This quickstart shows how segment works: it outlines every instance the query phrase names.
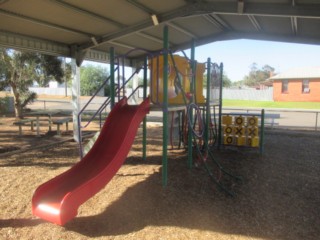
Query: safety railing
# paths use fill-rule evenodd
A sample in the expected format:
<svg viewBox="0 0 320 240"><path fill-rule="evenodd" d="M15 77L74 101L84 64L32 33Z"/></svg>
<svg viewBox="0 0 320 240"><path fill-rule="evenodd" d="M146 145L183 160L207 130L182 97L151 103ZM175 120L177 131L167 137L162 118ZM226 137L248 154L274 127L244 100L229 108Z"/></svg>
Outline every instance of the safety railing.
<svg viewBox="0 0 320 240"><path fill-rule="evenodd" d="M80 118L90 104L100 91L107 83L110 79L110 77L108 77L106 81L100 86L94 94L79 112L77 116L78 128L79 149L81 158L83 157L82 135L82 129L85 128L99 115L99 123L100 129L102 126L102 113L108 106L111 102L111 97L108 97L93 114L86 122L83 126ZM123 81L122 85L118 84L115 88L115 90L116 96L120 96L120 93L124 91L125 87L128 83L133 78L136 73L137 75L142 68L143 67L140 67L136 69L126 81ZM128 98L129 98L135 94L137 90L142 86L140 85L135 89L133 91ZM115 70L116 71L118 70L118 66ZM120 97L117 98L120 99Z"/></svg>

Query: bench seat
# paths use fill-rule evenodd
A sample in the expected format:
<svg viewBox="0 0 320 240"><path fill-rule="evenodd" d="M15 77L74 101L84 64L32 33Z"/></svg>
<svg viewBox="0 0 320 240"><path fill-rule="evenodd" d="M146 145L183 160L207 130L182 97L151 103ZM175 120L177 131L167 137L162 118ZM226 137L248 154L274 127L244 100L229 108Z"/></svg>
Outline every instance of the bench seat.
<svg viewBox="0 0 320 240"><path fill-rule="evenodd" d="M34 122L37 120L35 119L28 118L26 119L22 119L18 121L13 122L13 125L15 125L19 127L19 134L21 137L22 133L22 126L27 126L28 123L30 123L31 129L32 132L34 129Z"/></svg>
<svg viewBox="0 0 320 240"><path fill-rule="evenodd" d="M67 117L65 118L61 118L52 120L52 123L56 125L57 125L57 135L60 136L61 136L61 133L60 126L65 123L66 125L66 131L68 131L68 123L72 121L72 117Z"/></svg>

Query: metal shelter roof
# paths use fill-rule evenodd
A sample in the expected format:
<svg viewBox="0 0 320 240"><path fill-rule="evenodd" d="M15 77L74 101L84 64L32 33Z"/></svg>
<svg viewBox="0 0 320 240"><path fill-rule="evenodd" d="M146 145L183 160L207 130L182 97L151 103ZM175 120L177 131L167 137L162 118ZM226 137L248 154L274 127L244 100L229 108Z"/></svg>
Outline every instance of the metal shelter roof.
<svg viewBox="0 0 320 240"><path fill-rule="evenodd" d="M114 47L116 54L124 54L135 48L142 48L152 52L162 49L163 28L166 24L169 28L170 47L178 50L190 48L193 38L197 46L216 41L235 39L254 39L313 44L320 44L320 1L315 0L186 0L64 0L0 0L0 46L39 51L44 53L81 59L84 55L85 59L108 62L110 47ZM127 57L133 59L144 54L140 51L133 51Z"/></svg>

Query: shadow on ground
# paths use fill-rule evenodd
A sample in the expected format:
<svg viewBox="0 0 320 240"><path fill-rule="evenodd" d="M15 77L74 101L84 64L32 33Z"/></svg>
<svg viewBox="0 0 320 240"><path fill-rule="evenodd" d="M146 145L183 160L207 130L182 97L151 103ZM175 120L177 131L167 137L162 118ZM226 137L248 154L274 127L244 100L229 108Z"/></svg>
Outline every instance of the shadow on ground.
<svg viewBox="0 0 320 240"><path fill-rule="evenodd" d="M299 135L298 139L290 135L271 133L266 135L266 153L261 158L257 153L233 150L224 150L216 155L228 168L242 174L245 179L244 183L234 186L234 190L239 194L234 198L228 197L224 193L217 191L204 172L196 169L188 170L185 166L185 159L177 159L169 162L169 185L165 189L161 185L161 173L151 174L146 180L128 188L121 197L110 205L100 215L82 217L78 217L66 225L67 229L77 232L89 237L114 236L126 234L143 229L147 226L176 226L184 228L204 230L229 234L243 235L257 238L291 240L296 239L317 239L320 232L320 200L319 196L320 188L319 174L320 166L318 159L318 152L319 140L310 135ZM303 151L304 147L308 147L309 151Z"/></svg>
<svg viewBox="0 0 320 240"><path fill-rule="evenodd" d="M31 227L36 226L44 222L43 221L42 219L20 218L17 218L15 219L0 219L0 228L4 228L9 227L14 228Z"/></svg>
<svg viewBox="0 0 320 240"><path fill-rule="evenodd" d="M298 239L310 240L317 239L320 233L320 173L319 150L320 140L319 135L290 132L292 133L271 131L266 133L265 155L261 156L256 152L233 149L223 149L219 152L215 151L216 158L225 166L233 172L243 176L244 182L240 184L227 179L226 184L236 192L237 196L232 198L217 189L203 170L194 168L190 171L186 167L186 157L174 153L170 153L169 166L169 185L165 188L161 186L161 172L146 173L143 181L130 185L118 199L110 203L107 198L104 203L106 207L99 215L79 216L66 224L65 229L90 237L119 236L142 230L149 226L174 227L246 236L254 238L287 240ZM18 158L2 165L11 167L20 166L33 166L47 169L71 166L76 161L77 150L71 142L49 152L43 151L36 156L25 154L23 159ZM42 220L29 218L0 219L0 228L10 227L15 228L33 227L46 222ZM147 164L161 165L161 156L149 156L146 162L135 156L127 159L126 165L137 167ZM128 173L119 173L115 176L119 179L142 175L141 172L132 171ZM45 162L54 156L55 162ZM72 155L73 161L68 161ZM60 155L64 148L64 155Z"/></svg>

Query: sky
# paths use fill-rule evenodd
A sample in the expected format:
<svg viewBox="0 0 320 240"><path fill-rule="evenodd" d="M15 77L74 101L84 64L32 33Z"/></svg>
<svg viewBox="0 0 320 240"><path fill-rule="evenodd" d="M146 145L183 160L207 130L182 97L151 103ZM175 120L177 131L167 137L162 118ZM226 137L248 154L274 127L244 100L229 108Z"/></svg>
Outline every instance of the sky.
<svg viewBox="0 0 320 240"><path fill-rule="evenodd" d="M262 68L266 64L274 68L276 73L280 73L296 67L319 66L320 68L320 45L316 45L296 44L266 41L248 40L231 40L227 41L217 42L197 47L195 53L195 58L200 62L205 62L209 56L212 62L223 63L225 73L229 77L231 81L238 81L243 79L243 77L249 73L252 63L257 63L258 68Z"/></svg>
<svg viewBox="0 0 320 240"><path fill-rule="evenodd" d="M301 67L320 66L320 45L295 44L278 42L254 40L231 40L227 41L215 42L197 47L195 53L195 57L198 62L206 62L209 56L212 59L210 60L219 64L222 62L224 67L224 71L231 81L235 82L243 79L250 71L250 66L254 63L256 63L258 68L262 68L265 64L275 68L275 73L281 73L294 68ZM190 51L186 50L186 54L190 57ZM126 75L131 75L131 69Z"/></svg>

